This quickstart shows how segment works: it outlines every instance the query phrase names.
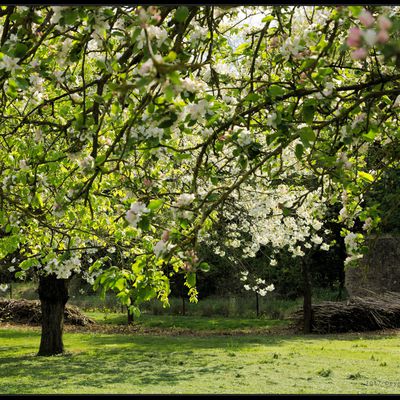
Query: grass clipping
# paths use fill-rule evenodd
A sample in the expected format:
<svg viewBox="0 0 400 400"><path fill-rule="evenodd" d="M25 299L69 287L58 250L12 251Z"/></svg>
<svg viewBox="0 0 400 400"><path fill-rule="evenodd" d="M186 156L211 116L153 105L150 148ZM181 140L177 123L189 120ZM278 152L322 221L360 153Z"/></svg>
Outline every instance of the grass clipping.
<svg viewBox="0 0 400 400"><path fill-rule="evenodd" d="M400 328L400 293L386 292L385 294L368 297L353 297L346 301L340 302L326 301L312 306L312 332L321 334L330 333L358 332L397 328ZM297 328L301 329L303 322L303 310L298 310L293 314L291 318Z"/></svg>
<svg viewBox="0 0 400 400"><path fill-rule="evenodd" d="M22 299L18 300L0 299L0 322L5 322L23 324L40 324L42 315L41 310L40 301L34 300L28 300ZM74 325L84 326L94 324L94 321L83 314L78 307L66 305L64 313L64 323Z"/></svg>

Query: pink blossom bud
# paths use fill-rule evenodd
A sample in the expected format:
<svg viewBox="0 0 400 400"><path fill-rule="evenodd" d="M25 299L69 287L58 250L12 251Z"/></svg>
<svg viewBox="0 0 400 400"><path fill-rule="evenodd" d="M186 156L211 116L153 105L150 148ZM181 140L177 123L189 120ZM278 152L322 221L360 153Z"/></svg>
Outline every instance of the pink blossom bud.
<svg viewBox="0 0 400 400"><path fill-rule="evenodd" d="M377 42L380 43L386 43L389 39L389 34L386 30L382 30L378 32L377 37Z"/></svg>
<svg viewBox="0 0 400 400"><path fill-rule="evenodd" d="M355 60L361 60L366 58L368 54L367 50L364 48L360 48L355 50L351 53L351 58Z"/></svg>
<svg viewBox="0 0 400 400"><path fill-rule="evenodd" d="M355 27L354 27L349 30L349 35L347 41L348 46L353 47L359 47L361 42L361 38L362 32L359 28Z"/></svg>
<svg viewBox="0 0 400 400"><path fill-rule="evenodd" d="M305 82L307 78L307 74L304 72L302 72L299 77L300 78L299 82L300 80L300 83L304 83Z"/></svg>
<svg viewBox="0 0 400 400"><path fill-rule="evenodd" d="M392 26L392 23L387 17L383 16L379 16L378 19L378 24L380 29L384 31L385 31L389 30Z"/></svg>
<svg viewBox="0 0 400 400"><path fill-rule="evenodd" d="M150 179L145 178L143 181L143 184L148 187L151 186L152 182Z"/></svg>
<svg viewBox="0 0 400 400"><path fill-rule="evenodd" d="M369 11L363 10L359 17L360 22L365 26L368 27L372 26L374 24L375 20L372 15Z"/></svg>

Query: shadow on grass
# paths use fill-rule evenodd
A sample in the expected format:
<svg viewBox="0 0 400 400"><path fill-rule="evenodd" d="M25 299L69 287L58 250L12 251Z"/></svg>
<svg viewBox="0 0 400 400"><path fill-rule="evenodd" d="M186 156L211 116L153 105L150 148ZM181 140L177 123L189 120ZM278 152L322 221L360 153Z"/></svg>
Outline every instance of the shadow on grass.
<svg viewBox="0 0 400 400"><path fill-rule="evenodd" d="M210 374L216 379L227 371L234 371L240 361L233 352L245 351L260 345L268 352L268 347L284 346L291 343L303 345L321 343L321 345L332 340L356 341L361 339L368 340L386 340L394 335L375 334L370 332L339 335L300 335L236 336L223 336L195 337L182 335L174 337L168 336L88 334L78 334L68 333L64 335L66 349L73 352L62 356L48 357L37 357L32 351L36 345L33 341L23 342L26 336L39 338L41 332L30 332L15 330L0 330L0 339L17 339L10 345L0 345L0 376L6 384L0 385L0 393L30 393L38 384L44 392L56 389L61 391L64 384L72 385L77 392L101 389L126 387L131 388L163 384L171 386L199 377L203 374ZM231 355L230 361L222 360L221 354Z"/></svg>
<svg viewBox="0 0 400 400"><path fill-rule="evenodd" d="M67 381L78 388L89 387L101 388L116 385L158 385L162 384L175 385L180 381L195 379L200 373L219 373L230 368L225 365L219 364L209 365L210 358L216 356L211 353L197 357L194 351L182 351L182 346L169 346L163 349L158 349L153 346L151 351L134 347L117 347L113 349L101 348L95 351L44 358L33 355L23 355L15 357L0 358L0 363L4 368L0 375L6 374L9 388L6 392L10 393L14 392L23 393L31 390L35 382L43 388L54 388L58 382ZM22 375L29 380L31 376L30 384L19 380ZM99 346L106 345L107 341L100 342ZM0 390L4 392L4 388Z"/></svg>

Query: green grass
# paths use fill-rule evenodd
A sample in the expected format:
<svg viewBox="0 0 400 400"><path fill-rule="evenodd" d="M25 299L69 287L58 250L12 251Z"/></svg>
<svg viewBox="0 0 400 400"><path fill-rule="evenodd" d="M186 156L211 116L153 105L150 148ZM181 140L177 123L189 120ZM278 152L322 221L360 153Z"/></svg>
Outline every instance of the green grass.
<svg viewBox="0 0 400 400"><path fill-rule="evenodd" d="M31 328L0 328L0 394L19 394L40 393L44 394L101 393L113 394L122 393L138 394L143 393L167 394L188 393L349 393L400 393L398 374L400 366L400 335L395 333L383 335L371 334L354 334L321 336L313 335L214 336L198 337L189 336L117 335L86 333L67 333L63 336L68 355L44 358L35 356L40 340L40 330Z"/></svg>
<svg viewBox="0 0 400 400"><path fill-rule="evenodd" d="M134 319L134 325L149 328L159 328L161 329L176 328L199 331L204 330L210 330L214 331L223 330L265 328L270 328L278 326L286 326L289 322L282 320L271 320L262 318L258 319L240 318L215 318L203 317L164 315L165 316L142 314L139 317ZM114 325L127 325L127 315L119 313L105 313L97 311L86 311L84 314L101 324Z"/></svg>

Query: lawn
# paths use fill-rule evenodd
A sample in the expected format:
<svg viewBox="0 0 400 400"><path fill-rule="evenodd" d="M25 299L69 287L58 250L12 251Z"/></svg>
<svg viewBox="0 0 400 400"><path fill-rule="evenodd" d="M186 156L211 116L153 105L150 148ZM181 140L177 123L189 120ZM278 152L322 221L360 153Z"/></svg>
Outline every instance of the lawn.
<svg viewBox="0 0 400 400"><path fill-rule="evenodd" d="M283 327L288 325L288 320L275 320L264 318L242 318L236 317L232 318L187 316L165 315L157 315L141 314L140 317L134 319L133 327L168 329L178 329L181 331L211 331L215 333L221 332L243 330L250 330L254 331L259 330L268 330L277 327ZM127 315L120 313L106 313L98 311L85 311L84 314L101 324L110 325L127 325Z"/></svg>
<svg viewBox="0 0 400 400"><path fill-rule="evenodd" d="M18 394L39 393L46 394L99 393L118 394L223 393L354 393L400 393L398 374L400 366L400 332L331 335L327 336L274 334L264 335L212 335L206 336L138 334L108 334L88 332L64 333L67 355L46 358L36 357L40 336L40 328L19 328L2 326L0 332L0 394Z"/></svg>

